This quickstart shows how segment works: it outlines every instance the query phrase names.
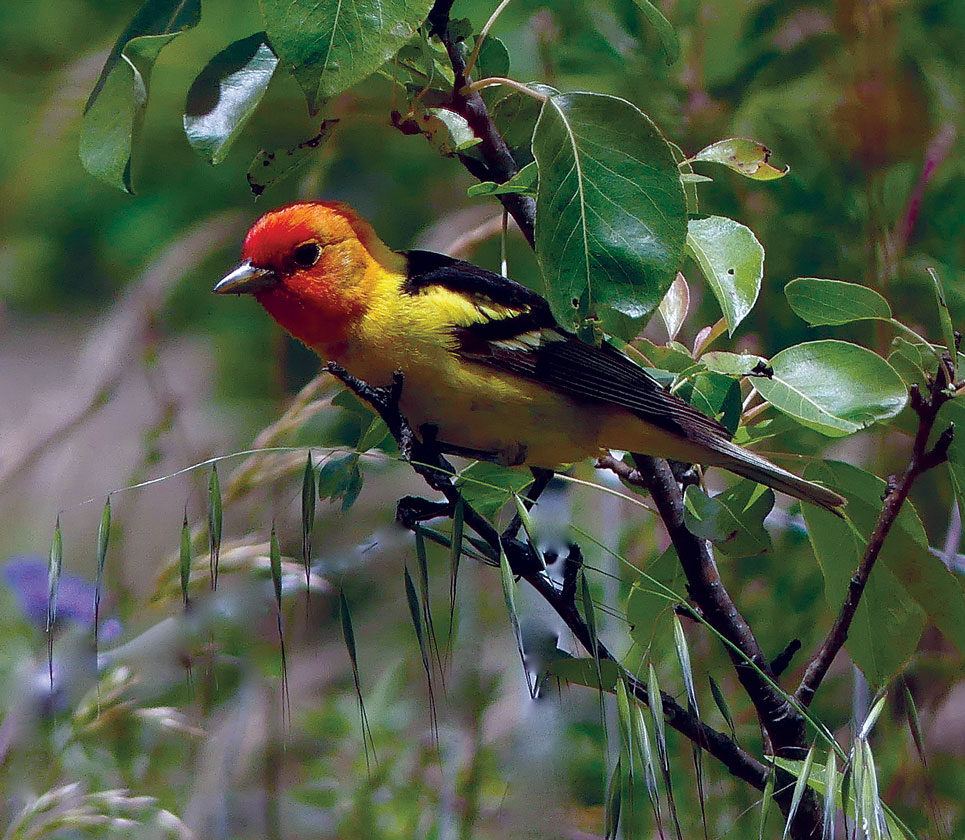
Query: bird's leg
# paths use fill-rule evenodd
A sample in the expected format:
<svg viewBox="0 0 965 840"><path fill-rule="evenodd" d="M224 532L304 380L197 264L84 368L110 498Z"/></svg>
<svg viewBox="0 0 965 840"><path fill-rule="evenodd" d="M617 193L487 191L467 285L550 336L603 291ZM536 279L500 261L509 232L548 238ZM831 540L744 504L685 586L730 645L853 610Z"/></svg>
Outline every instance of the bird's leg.
<svg viewBox="0 0 965 840"><path fill-rule="evenodd" d="M528 511L532 508L555 475L555 471L532 466L531 470L534 480L528 488L525 496L521 496L524 507ZM522 524L521 516L517 513L513 517L509 524L502 533L501 538L506 541L515 538Z"/></svg>

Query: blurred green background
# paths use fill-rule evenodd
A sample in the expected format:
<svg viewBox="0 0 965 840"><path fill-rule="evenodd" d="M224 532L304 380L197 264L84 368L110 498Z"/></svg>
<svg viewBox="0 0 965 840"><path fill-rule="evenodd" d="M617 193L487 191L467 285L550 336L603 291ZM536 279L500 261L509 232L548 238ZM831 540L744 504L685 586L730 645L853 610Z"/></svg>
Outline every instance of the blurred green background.
<svg viewBox="0 0 965 840"><path fill-rule="evenodd" d="M309 610L294 565L287 567L286 628L292 718L283 721L274 609L265 569L265 540L275 518L285 553L298 557L301 453L219 465L225 488L226 582L207 600L199 565L198 607L185 619L171 574L185 503L202 553L207 469L116 496L103 614L117 620L97 679L85 610L56 640L64 687L53 700L44 691L46 644L18 565L0 590L5 641L0 648L0 825L18 838L17 814L48 790L67 821L59 836L80 836L83 813L109 818L106 830L124 832L127 817L144 822L131 836L266 837L588 837L599 835L608 750L594 692L576 688L529 701L493 570L465 566L448 682L433 684L440 726L439 750L433 744L424 675L402 585L402 562L415 566L411 540L391 524L395 498L420 487L407 470L377 454L360 460L364 484L354 508L321 502L315 545L317 579ZM293 80L279 73L258 113L223 164L212 168L191 151L180 124L186 90L208 60L228 43L262 28L255 2L205 1L202 22L163 50L152 75L150 108L134 166L135 196L123 194L87 176L76 157L81 111L111 45L136 9L131 3L61 1L0 6L0 109L7 151L0 164L0 558L44 556L61 509L67 573L93 580L99 508L108 492L248 447L318 370L316 357L283 335L253 301L215 299L209 289L234 264L246 226L266 209L306 196L348 201L369 218L390 246L444 249L498 213L495 201L465 197L471 180L459 164L389 124L396 97L389 80L374 76L331 104L339 126L305 169L253 200L244 175L256 151L294 145L319 130ZM702 209L741 220L756 232L768 255L761 299L734 344L769 355L798 340L834 335L887 351L888 336L868 326L813 331L792 315L781 290L795 276L834 277L882 290L905 322L937 336L927 265L942 274L957 324L965 317L961 227L965 206L961 135L964 4L953 2L763 2L678 0L661 4L681 35L682 58L667 68L655 35L631 1L510 4L492 31L507 44L515 79L616 94L638 104L688 155L723 137L746 136L765 142L792 172L782 180L762 184L719 169L701 190ZM926 773L911 749L900 702L890 706L878 757L886 800L919 830L942 820L955 837L963 828L965 688L953 650L928 633L909 672L933 762ZM733 563L723 573L772 654L796 636L807 646L820 636L812 612L824 609L821 574L793 526L777 534L774 558ZM662 547L651 519L597 491L559 491L544 508L548 541L557 522L571 519L643 564ZM306 411L259 440L287 446L355 443L361 422L322 383L306 398ZM711 766L708 814L713 836L745 837L756 831L755 797ZM376 744L369 772L334 592L341 585L352 605L366 707ZM901 465L907 443L897 434L865 434L834 451L884 476ZM944 545L951 496L944 475L927 476L915 498L935 546ZM816 706L832 727L844 727L861 701L849 668L841 665ZM676 744L675 782L690 831L699 826L688 746ZM595 577L602 601L619 602L631 581L602 551L587 551L590 564L620 578ZM559 628L524 596L525 626L534 650L553 649ZM442 635L448 620L446 556L432 554L434 604ZM517 236L508 245L511 273L539 288L535 261ZM719 318L714 301L691 282L697 299L682 340ZM694 644L700 669L730 679L723 654L706 638ZM481 28L495 4L457 0L453 12ZM493 237L460 254L497 269L499 241ZM631 648L626 629L615 619L603 625L617 651ZM655 646L676 692L672 647ZM776 444L821 447L800 430ZM737 708L738 726L752 722L750 708Z"/></svg>

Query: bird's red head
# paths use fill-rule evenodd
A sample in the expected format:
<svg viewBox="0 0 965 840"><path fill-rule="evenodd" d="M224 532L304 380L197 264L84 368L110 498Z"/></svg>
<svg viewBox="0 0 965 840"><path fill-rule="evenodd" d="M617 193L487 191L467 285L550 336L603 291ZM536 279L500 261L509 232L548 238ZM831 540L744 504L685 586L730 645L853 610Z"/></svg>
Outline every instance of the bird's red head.
<svg viewBox="0 0 965 840"><path fill-rule="evenodd" d="M379 240L369 224L346 205L332 202L293 203L263 216L250 228L243 245L241 265L216 285L214 291L220 293L250 293L290 333L310 346L317 347L344 340L353 323L365 312L380 269L398 270L400 259Z"/></svg>

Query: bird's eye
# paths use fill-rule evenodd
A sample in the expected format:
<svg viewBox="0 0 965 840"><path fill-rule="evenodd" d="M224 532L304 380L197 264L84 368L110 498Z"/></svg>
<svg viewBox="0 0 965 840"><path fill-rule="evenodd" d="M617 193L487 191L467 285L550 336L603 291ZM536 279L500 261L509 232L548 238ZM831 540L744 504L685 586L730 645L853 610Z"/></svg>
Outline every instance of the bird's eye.
<svg viewBox="0 0 965 840"><path fill-rule="evenodd" d="M318 244L314 242L307 242L300 245L294 250L293 255L294 262L301 267L307 268L315 265L320 256L321 250Z"/></svg>

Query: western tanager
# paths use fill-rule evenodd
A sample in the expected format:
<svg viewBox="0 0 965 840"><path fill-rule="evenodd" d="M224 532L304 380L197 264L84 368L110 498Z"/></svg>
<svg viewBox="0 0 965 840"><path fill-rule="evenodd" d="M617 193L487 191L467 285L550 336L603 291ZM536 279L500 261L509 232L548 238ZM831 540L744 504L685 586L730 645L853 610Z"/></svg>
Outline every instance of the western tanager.
<svg viewBox="0 0 965 840"><path fill-rule="evenodd" d="M335 202L296 203L266 214L253 225L244 242L241 264L214 287L216 294L249 293L294 337L372 386L390 385L397 370L404 376L399 408L416 432L434 426L437 441L450 453L493 459L504 464L551 468L593 456L610 448L721 467L804 500L835 510L845 502L837 493L798 477L732 442L726 428L665 389L641 367L611 345L593 346L560 329L542 296L509 279L461 260L425 251L392 252L351 208Z"/></svg>

